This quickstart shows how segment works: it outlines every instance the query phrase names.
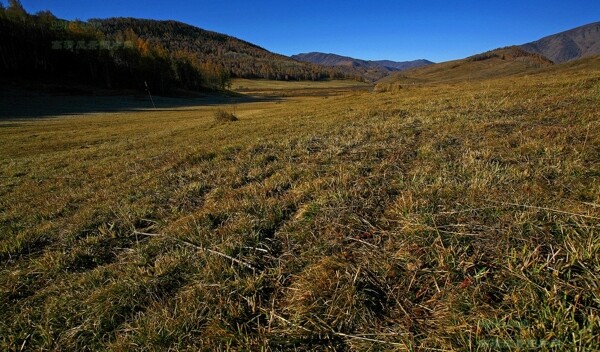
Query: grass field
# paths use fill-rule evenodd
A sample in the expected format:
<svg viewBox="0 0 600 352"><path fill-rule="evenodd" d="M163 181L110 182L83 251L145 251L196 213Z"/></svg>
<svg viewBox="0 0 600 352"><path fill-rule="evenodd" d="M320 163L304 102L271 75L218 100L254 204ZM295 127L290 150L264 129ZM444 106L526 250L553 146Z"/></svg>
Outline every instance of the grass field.
<svg viewBox="0 0 600 352"><path fill-rule="evenodd" d="M529 53L517 47L508 47L490 51L464 59L445 62L395 73L379 81L375 88L376 91L395 91L403 88L436 84L449 84L467 82L480 82L510 76L527 75L537 70L544 71L554 64L547 59L538 55Z"/></svg>
<svg viewBox="0 0 600 352"><path fill-rule="evenodd" d="M353 80L312 81L284 81L262 80L238 79L234 79L232 82L232 90L237 91L242 91L247 90L254 91L269 90L267 91L276 90L287 90L285 91L301 89L324 89L328 90L338 88L368 87L370 84L358 82Z"/></svg>
<svg viewBox="0 0 600 352"><path fill-rule="evenodd" d="M334 96L296 95L289 89L285 100L237 104L235 122L217 122L213 114L220 108L232 112L232 105L121 112L0 122L0 350L330 350L351 351L554 350L593 351L600 345L600 60L596 58L577 66L554 68L528 76L413 88L385 94L352 89ZM254 89L279 90L257 83Z"/></svg>
<svg viewBox="0 0 600 352"><path fill-rule="evenodd" d="M350 92L371 90L372 86L371 84L350 80L314 81L284 81L262 80L238 79L234 79L232 83L231 89L236 92L253 95L258 94L262 96L282 96L287 97L310 96L327 96L345 94Z"/></svg>

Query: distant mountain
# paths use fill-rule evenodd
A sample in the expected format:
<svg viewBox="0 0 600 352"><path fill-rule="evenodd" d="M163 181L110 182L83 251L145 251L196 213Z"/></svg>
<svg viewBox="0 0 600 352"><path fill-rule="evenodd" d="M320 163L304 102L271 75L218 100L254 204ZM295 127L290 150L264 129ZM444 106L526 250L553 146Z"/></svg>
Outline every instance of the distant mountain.
<svg viewBox="0 0 600 352"><path fill-rule="evenodd" d="M442 83L454 83L464 81L474 81L502 77L536 71L541 68L552 66L553 62L539 54L529 53L517 46L513 46L490 51L460 60L456 60L398 72L379 81L376 87L376 91L391 91L414 85L422 85Z"/></svg>
<svg viewBox="0 0 600 352"><path fill-rule="evenodd" d="M585 57L600 54L600 22L596 22L543 38L533 42L521 45L521 48L529 52L543 55L556 63L560 63Z"/></svg>
<svg viewBox="0 0 600 352"><path fill-rule="evenodd" d="M431 65L435 63L428 60L422 59L410 61L401 62L397 62L388 60L384 60L370 61L384 67L392 71L400 71Z"/></svg>
<svg viewBox="0 0 600 352"><path fill-rule="evenodd" d="M387 60L371 61L373 60L364 60L333 54L314 52L290 56L294 59L299 61L328 66L338 66L365 69L377 69L387 71L399 71L433 64L433 62L426 60L418 60L403 62L398 62Z"/></svg>

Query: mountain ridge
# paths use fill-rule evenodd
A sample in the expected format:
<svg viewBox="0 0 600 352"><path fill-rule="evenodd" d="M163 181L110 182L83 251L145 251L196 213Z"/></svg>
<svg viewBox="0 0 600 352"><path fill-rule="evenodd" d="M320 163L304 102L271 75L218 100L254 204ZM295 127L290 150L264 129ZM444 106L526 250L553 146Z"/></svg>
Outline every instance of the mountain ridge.
<svg viewBox="0 0 600 352"><path fill-rule="evenodd" d="M290 57L299 61L328 66L338 66L359 68L366 69L382 69L391 72L396 71L400 71L412 68L434 64L431 61L423 59L401 62L389 60L365 60L331 53L315 52L310 52L293 55Z"/></svg>
<svg viewBox="0 0 600 352"><path fill-rule="evenodd" d="M600 54L600 22L595 22L547 36L535 41L520 45L520 47L529 52L543 55L556 63L560 63L590 56Z"/></svg>
<svg viewBox="0 0 600 352"><path fill-rule="evenodd" d="M170 93L179 90L225 90L233 78L259 78L277 80L318 80L344 78L375 82L398 72L410 71L409 75L424 75L428 81L466 79L481 75L485 77L524 71L553 62L559 63L593 55L600 54L600 22L595 22L542 38L536 41L511 48L512 52L499 54L492 51L461 60L438 64L424 59L400 62L388 60L365 60L334 54L314 52L287 56L275 53L247 41L177 21L116 17L112 18L68 21L56 17L47 10L30 16L16 0L7 8L0 6L0 71L0 80L54 82L95 86L103 88L122 88L145 89L146 81L155 92ZM430 71L413 71L432 66ZM100 43L122 44L107 47ZM467 69L475 70L465 76Z"/></svg>
<svg viewBox="0 0 600 352"><path fill-rule="evenodd" d="M91 19L87 21L107 35L114 37L127 30L131 30L141 38L158 44L171 52L187 52L196 55L200 61L213 63L225 67L234 77L245 78L260 78L282 80L318 80L328 78L346 78L341 71L330 68L321 67L311 63L299 62L289 57L272 52L260 46L229 35L207 30L196 26L173 20L163 20L143 19L128 17L114 17L103 19Z"/></svg>

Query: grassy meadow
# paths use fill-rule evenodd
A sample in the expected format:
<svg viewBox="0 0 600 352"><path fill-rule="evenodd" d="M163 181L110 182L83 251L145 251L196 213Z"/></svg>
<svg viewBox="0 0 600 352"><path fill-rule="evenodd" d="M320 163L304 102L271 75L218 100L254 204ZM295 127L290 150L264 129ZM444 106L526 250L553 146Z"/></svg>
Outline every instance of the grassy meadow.
<svg viewBox="0 0 600 352"><path fill-rule="evenodd" d="M255 79L234 79L231 85L233 91L260 91L283 90L287 91L299 89L324 89L329 90L337 88L349 88L365 86L369 86L369 84L350 80L311 81L279 81Z"/></svg>
<svg viewBox="0 0 600 352"><path fill-rule="evenodd" d="M285 92L285 98L235 104L236 121L225 122L214 119L218 109L234 112L231 104L61 116L0 122L0 350L86 350L377 351L442 351L551 350L592 351L600 346L600 63L599 57L581 63L544 69L534 74L450 84L433 84L378 93L337 84L329 88L337 94L295 94L298 88L246 82L235 83L248 89Z"/></svg>
<svg viewBox="0 0 600 352"><path fill-rule="evenodd" d="M436 84L453 84L465 82L485 81L510 76L528 74L540 69L552 67L553 63L545 57L529 53L518 47L513 46L493 50L463 59L450 61L395 73L381 79L375 87L375 91L394 91L402 88Z"/></svg>
<svg viewBox="0 0 600 352"><path fill-rule="evenodd" d="M337 95L343 94L354 91L363 91L372 89L372 84L359 82L352 80L311 81L282 81L262 80L240 79L233 79L230 90L240 93L265 97L292 97L316 95L324 96Z"/></svg>

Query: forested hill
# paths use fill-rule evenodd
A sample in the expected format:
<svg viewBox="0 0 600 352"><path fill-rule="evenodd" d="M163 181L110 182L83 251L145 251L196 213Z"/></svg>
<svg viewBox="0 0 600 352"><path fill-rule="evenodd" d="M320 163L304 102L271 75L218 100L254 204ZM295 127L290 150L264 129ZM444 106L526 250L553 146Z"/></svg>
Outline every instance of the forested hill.
<svg viewBox="0 0 600 352"><path fill-rule="evenodd" d="M206 30L176 21L164 21L129 18L111 18L109 19L93 19L89 21L91 25L107 35L113 37L130 30L143 39L160 45L170 52L175 53L179 52L192 53L202 62L211 62L225 67L234 77L249 78L259 78L283 80L316 80L332 78L343 78L347 75L338 70L308 63L299 62L288 57L270 52L263 48L245 41L226 35Z"/></svg>
<svg viewBox="0 0 600 352"><path fill-rule="evenodd" d="M0 81L21 82L28 84L59 84L67 88L85 86L115 89L145 89L145 84L156 93L169 94L182 90L200 91L226 89L232 77L263 78L286 80L318 80L334 78L351 78L340 70L307 63L301 63L287 57L271 53L259 47L232 37L208 31L173 21L159 21L122 18L84 22L60 20L47 10L33 15L27 13L18 0L11 0L8 8L0 7Z"/></svg>
<svg viewBox="0 0 600 352"><path fill-rule="evenodd" d="M169 94L182 90L197 91L223 89L227 87L231 74L220 65L200 61L190 54L179 52L169 52L160 46L139 37L131 29L117 35L108 35L88 23L77 21L66 21L57 18L49 12L43 12L33 15L28 14L16 0L7 9L0 7L0 81L22 84L35 87L47 85L74 92L87 91L91 88L124 89L144 90L147 85L154 93Z"/></svg>
<svg viewBox="0 0 600 352"><path fill-rule="evenodd" d="M323 65L326 66L343 66L370 69L374 69L378 68L388 72L400 71L434 64L431 61L422 59L420 60L406 61L400 62L388 60L365 60L328 53L312 52L310 53L303 53L290 56L293 58L300 61Z"/></svg>

